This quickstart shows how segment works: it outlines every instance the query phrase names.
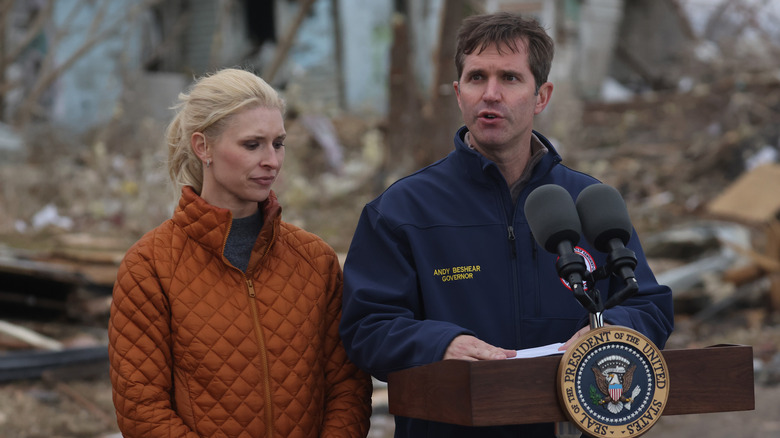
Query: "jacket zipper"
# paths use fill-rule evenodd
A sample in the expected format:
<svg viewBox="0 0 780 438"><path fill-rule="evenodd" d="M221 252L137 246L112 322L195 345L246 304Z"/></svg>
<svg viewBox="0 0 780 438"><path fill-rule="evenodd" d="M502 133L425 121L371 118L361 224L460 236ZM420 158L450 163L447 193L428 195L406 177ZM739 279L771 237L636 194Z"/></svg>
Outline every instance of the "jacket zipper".
<svg viewBox="0 0 780 438"><path fill-rule="evenodd" d="M516 238L513 225L514 221L512 220L508 226L508 240L510 244L512 257L510 263L512 275L512 282L513 294L515 302L514 306L515 322L515 335L518 345L522 345L522 335L520 327L521 327L522 314L521 309L522 304L521 289L519 282L520 280L517 265L517 257Z"/></svg>
<svg viewBox="0 0 780 438"><path fill-rule="evenodd" d="M514 230L512 225L508 225L508 239L511 247L512 253L512 257L515 258L517 257L517 253L516 249L515 238Z"/></svg>
<svg viewBox="0 0 780 438"><path fill-rule="evenodd" d="M257 305L255 299L256 296L252 280L251 278L246 278L246 282L248 290L248 294L251 299L251 303L250 307L253 319L254 327L260 350L264 375L265 409L266 432L268 437L274 437L273 414L273 409L270 385L270 378L267 352L264 340L264 335L262 327L259 320Z"/></svg>
<svg viewBox="0 0 780 438"><path fill-rule="evenodd" d="M534 273L534 284L539 284L537 260L538 253L537 246L533 233L529 233L529 238L531 246L532 264L532 271L530 271ZM539 314L541 310L541 297L538 292L534 297L535 314Z"/></svg>
<svg viewBox="0 0 780 438"><path fill-rule="evenodd" d="M251 302L250 308L252 314L254 327L261 355L265 386L264 390L265 400L265 413L266 431L267 437L275 437L273 417L274 418L271 389L271 385L270 372L268 360L268 353L266 347L263 328L260 322L259 312L257 307L256 294L251 276L248 271L247 274L243 274L247 285L248 294ZM276 229L274 229L263 253L260 259L264 259L270 251L270 249L276 237Z"/></svg>

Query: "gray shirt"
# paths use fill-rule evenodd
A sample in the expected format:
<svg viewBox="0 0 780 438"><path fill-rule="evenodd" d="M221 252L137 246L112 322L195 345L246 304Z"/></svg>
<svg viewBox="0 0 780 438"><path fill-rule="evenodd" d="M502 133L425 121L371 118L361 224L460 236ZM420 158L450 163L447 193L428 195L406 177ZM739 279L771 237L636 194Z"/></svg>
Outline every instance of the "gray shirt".
<svg viewBox="0 0 780 438"><path fill-rule="evenodd" d="M226 243L224 251L224 256L236 267L246 272L251 254L252 249L256 241L263 224L263 215L259 208L256 213L247 217L232 220L231 228Z"/></svg>

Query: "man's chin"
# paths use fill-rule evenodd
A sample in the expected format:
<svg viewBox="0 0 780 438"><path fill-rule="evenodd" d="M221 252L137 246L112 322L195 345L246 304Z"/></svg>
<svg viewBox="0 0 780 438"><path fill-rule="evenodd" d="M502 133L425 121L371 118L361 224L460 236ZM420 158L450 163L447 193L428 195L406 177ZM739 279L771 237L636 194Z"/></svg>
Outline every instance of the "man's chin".
<svg viewBox="0 0 780 438"><path fill-rule="evenodd" d="M472 146L479 150L492 149L500 148L506 143L506 139L500 136L496 135L489 135L489 132L487 135L483 132L479 132L477 136L472 134L471 141L471 146Z"/></svg>

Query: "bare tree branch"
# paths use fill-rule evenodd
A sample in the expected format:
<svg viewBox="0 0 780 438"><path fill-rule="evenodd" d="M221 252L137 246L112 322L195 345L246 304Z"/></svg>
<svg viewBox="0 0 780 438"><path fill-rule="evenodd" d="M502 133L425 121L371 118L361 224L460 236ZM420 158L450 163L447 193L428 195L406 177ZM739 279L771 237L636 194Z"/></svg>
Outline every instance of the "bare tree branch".
<svg viewBox="0 0 780 438"><path fill-rule="evenodd" d="M7 52L3 58L3 65L9 65L18 58L29 45L42 31L47 21L51 20L54 2L50 0L45 7L37 12L34 21L30 24L21 40L13 50Z"/></svg>
<svg viewBox="0 0 780 438"><path fill-rule="evenodd" d="M263 73L263 77L267 82L272 83L275 76L286 57L295 39L298 29L314 2L314 0L302 0L298 12L293 22L290 26L287 33L284 37L279 45L276 49L272 63Z"/></svg>
<svg viewBox="0 0 780 438"><path fill-rule="evenodd" d="M147 0L129 9L127 14L117 17L100 31L96 31L99 27L98 15L102 17L104 10L100 10L93 21L90 30L91 36L69 57L57 67L47 71L45 70L38 79L27 97L20 106L17 115L20 126L25 126L30 120L32 108L45 91L50 87L52 83L95 46L119 30L123 22L134 20L141 13L163 0ZM52 56L45 58L51 63Z"/></svg>

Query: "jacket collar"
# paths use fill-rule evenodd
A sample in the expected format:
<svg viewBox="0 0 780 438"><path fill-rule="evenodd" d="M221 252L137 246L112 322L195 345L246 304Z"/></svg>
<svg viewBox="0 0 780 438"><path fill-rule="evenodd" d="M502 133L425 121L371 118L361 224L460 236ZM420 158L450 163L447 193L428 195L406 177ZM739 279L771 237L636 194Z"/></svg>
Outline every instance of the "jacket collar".
<svg viewBox="0 0 780 438"><path fill-rule="evenodd" d="M451 153L465 169L469 177L479 182L487 183L490 180L497 178L503 181L503 178L496 164L475 150L469 147L465 140L465 135L468 129L465 125L456 132L454 140L456 150ZM548 139L536 131L532 131L544 145L548 149L547 153L536 166L533 171L529 183L548 173L554 166L562 161L561 157L549 141Z"/></svg>
<svg viewBox="0 0 780 438"><path fill-rule="evenodd" d="M178 205L171 220L183 229L188 236L219 255L223 254L225 244L232 220L232 213L228 209L216 207L206 202L189 186L184 186ZM273 242L279 230L281 221L281 207L274 192L272 190L269 196L260 206L263 210L264 223L254 247L250 261L250 266L253 266L257 253L264 254Z"/></svg>

